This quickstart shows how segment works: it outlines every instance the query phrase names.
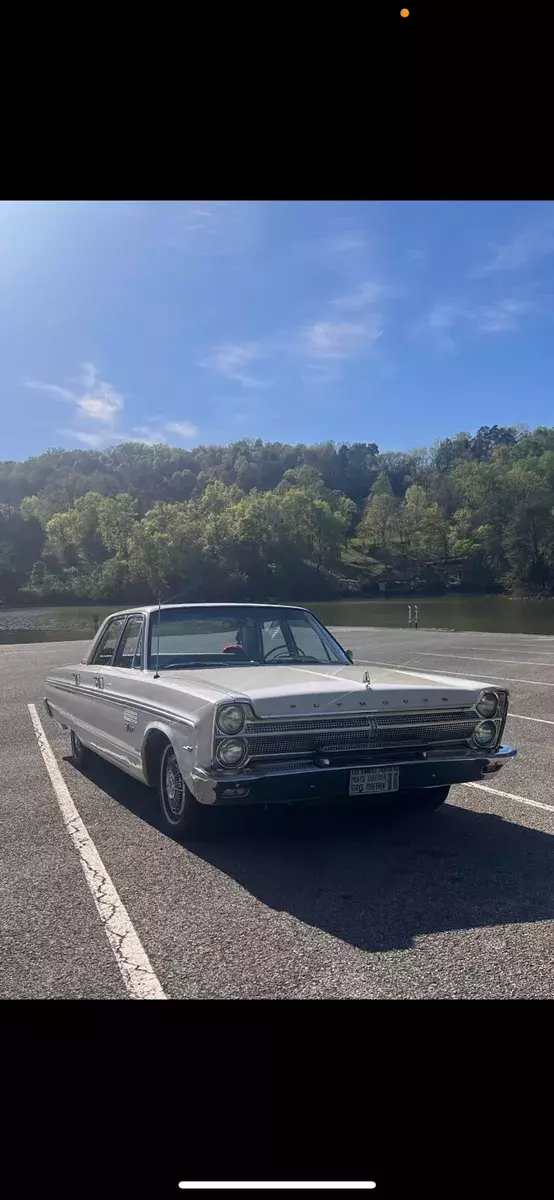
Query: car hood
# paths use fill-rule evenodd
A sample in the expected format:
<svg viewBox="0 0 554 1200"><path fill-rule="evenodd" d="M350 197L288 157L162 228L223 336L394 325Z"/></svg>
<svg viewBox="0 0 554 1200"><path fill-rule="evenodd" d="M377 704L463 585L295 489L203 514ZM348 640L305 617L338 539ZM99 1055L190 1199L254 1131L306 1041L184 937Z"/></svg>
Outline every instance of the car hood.
<svg viewBox="0 0 554 1200"><path fill-rule="evenodd" d="M371 710L402 708L436 708L461 707L473 704L486 684L474 681L386 668L361 666L327 666L321 665L289 666L231 667L172 672L170 686L176 690L191 691L207 700L240 699L250 701L259 716L283 716L293 711L295 716L314 715L314 710L339 712L359 711L361 707Z"/></svg>

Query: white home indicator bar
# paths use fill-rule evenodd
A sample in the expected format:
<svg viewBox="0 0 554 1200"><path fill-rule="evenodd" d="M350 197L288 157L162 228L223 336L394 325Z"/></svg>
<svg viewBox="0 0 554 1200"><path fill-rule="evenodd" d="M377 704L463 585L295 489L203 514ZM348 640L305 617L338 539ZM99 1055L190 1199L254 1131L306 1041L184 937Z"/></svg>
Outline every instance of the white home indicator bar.
<svg viewBox="0 0 554 1200"><path fill-rule="evenodd" d="M326 1189L330 1190L355 1189L375 1189L377 1184L373 1181L359 1182L291 1182L277 1182L273 1181L259 1182L189 1182L181 1181L178 1186L182 1189L265 1189Z"/></svg>

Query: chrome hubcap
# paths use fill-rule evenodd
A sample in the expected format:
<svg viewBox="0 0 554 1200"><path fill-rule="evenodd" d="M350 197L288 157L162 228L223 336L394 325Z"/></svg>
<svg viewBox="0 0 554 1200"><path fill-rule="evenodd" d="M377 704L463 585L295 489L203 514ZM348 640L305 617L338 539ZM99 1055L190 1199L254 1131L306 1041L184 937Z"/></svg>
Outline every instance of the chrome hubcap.
<svg viewBox="0 0 554 1200"><path fill-rule="evenodd" d="M178 818L182 813L184 805L184 787L182 778L174 758L170 758L166 765L164 776L164 787L167 804L171 814Z"/></svg>

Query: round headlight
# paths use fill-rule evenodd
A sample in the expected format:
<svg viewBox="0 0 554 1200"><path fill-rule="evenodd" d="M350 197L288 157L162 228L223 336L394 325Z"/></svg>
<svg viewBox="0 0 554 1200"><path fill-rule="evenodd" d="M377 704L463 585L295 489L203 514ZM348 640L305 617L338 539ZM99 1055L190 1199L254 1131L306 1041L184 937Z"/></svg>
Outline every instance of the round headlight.
<svg viewBox="0 0 554 1200"><path fill-rule="evenodd" d="M473 739L478 747L485 748L491 745L495 740L497 733L495 723L489 720L485 720L478 723L473 731Z"/></svg>
<svg viewBox="0 0 554 1200"><path fill-rule="evenodd" d="M247 750L246 744L243 739L227 739L220 744L217 749L217 756L221 764L226 767L235 767L239 766L246 756Z"/></svg>
<svg viewBox="0 0 554 1200"><path fill-rule="evenodd" d="M221 708L218 713L217 718L217 724L220 730L225 733L233 736L241 731L244 725L245 717L243 709L237 705L229 705Z"/></svg>
<svg viewBox="0 0 554 1200"><path fill-rule="evenodd" d="M482 717L489 718L494 716L498 708L498 696L493 691L485 691L480 697L477 706L477 710Z"/></svg>

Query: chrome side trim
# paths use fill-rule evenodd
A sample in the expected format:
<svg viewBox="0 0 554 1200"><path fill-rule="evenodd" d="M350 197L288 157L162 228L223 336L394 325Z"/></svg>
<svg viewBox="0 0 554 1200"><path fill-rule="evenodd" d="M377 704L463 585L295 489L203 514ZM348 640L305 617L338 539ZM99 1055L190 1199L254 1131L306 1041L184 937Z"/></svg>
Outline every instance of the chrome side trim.
<svg viewBox="0 0 554 1200"><path fill-rule="evenodd" d="M55 679L47 676L46 683L57 690L68 692L72 694L88 695L92 696L97 694L98 689L94 686L86 686L86 684L77 684Z"/></svg>
<svg viewBox="0 0 554 1200"><path fill-rule="evenodd" d="M78 688L72 684L49 678L46 683L59 690L73 694L77 693L91 696L96 700L101 700L118 705L131 706L135 709L158 718L177 722L191 728L196 728L196 724L193 720L175 712L152 705L123 694L106 693L105 689L100 690L96 687L87 688L81 684Z"/></svg>

